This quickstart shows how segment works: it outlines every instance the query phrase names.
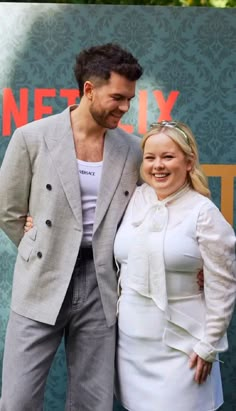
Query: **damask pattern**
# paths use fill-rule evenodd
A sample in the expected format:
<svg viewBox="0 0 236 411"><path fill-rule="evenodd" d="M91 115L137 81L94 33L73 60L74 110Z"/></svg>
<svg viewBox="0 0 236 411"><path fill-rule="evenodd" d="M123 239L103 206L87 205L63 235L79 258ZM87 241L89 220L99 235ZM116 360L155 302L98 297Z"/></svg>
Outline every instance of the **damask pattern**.
<svg viewBox="0 0 236 411"><path fill-rule="evenodd" d="M76 88L73 72L75 56L82 48L111 41L120 43L136 55L145 69L144 74L138 83L137 96L122 123L134 126L134 133L139 134L140 97L142 89L147 91L147 102L146 111L147 125L157 120L160 113L153 91L160 90L166 101L171 91L180 91L171 113L171 117L188 123L195 132L199 146L201 162L209 164L231 164L235 162L236 145L236 100L235 96L236 84L236 9L191 8L148 6L124 6L49 4L0 3L1 24L0 29L0 82L1 94L6 86L12 89L17 100L21 88L29 88L28 108L29 112L28 121L33 120L35 111L34 90L38 88L56 89L56 98L44 98L44 105L52 106L54 114L66 108L66 100L58 95L61 89ZM9 311L12 277L16 251L4 234L0 232L0 358L2 358L6 325ZM56 357L48 379L45 401L45 411L63 411L64 407L66 384L66 373L63 347L61 346ZM224 362L222 369L225 397L225 403L221 411L235 411L236 405L235 381L236 377L236 318L233 319L229 333L230 350L221 357ZM210 181L214 201L220 206L220 180L215 178ZM0 164L4 155L9 140L7 136L0 136ZM1 110L0 134L3 135L3 103L1 98L0 106ZM113 410L121 410L120 406L116 403ZM15 126L12 121L12 132Z"/></svg>

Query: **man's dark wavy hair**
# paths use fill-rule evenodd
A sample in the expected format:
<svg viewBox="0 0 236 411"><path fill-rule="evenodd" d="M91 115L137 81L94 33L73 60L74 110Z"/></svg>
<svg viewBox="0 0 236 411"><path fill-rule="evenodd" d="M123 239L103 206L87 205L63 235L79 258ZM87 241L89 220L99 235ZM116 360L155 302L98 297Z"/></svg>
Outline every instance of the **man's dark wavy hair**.
<svg viewBox="0 0 236 411"><path fill-rule="evenodd" d="M110 43L92 47L88 49L81 51L81 53L77 55L74 70L75 75L78 85L81 98L83 95L83 90L85 81L93 79L108 81L111 75L111 72L114 72L125 77L126 78L131 81L136 81L141 77L143 70L138 61L131 53L123 49L118 44Z"/></svg>

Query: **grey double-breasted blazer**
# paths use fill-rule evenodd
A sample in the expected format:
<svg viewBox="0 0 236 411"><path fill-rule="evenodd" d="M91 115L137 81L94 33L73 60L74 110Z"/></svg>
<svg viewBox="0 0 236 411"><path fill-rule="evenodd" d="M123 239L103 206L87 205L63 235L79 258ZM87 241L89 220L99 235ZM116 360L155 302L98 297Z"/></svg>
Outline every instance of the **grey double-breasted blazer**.
<svg viewBox="0 0 236 411"><path fill-rule="evenodd" d="M14 273L11 309L19 314L44 323L55 324L69 284L80 246L83 232L81 201L79 179L73 137L70 120L70 108L61 113L30 123L16 130L9 144L0 172L0 226L19 249ZM114 324L116 318L117 280L113 257L113 242L120 221L138 180L141 157L140 142L138 137L128 134L118 128L107 132L105 138L102 175L96 209L92 243L96 273L103 306L108 326ZM23 227L28 213L33 217L34 227L24 235Z"/></svg>

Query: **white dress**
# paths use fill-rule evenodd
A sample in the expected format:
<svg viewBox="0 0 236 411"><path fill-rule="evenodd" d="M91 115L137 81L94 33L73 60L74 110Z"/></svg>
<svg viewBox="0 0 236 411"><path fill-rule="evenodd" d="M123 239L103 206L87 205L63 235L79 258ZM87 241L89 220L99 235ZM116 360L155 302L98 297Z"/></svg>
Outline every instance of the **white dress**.
<svg viewBox="0 0 236 411"><path fill-rule="evenodd" d="M117 367L118 383L116 389L118 397L125 408L131 411L210 411L218 409L223 402L218 353L227 350L227 338L225 333L232 315L235 297L236 284L235 277L235 236L232 229L212 202L198 193L186 187L163 201L158 201L154 190L144 183L134 193L116 237L114 248L116 260L120 266L120 281L121 293L118 303L118 328ZM205 383L198 385L194 380L195 370L188 367L189 356L193 350L205 360L214 361L211 374ZM197 282L197 272L204 267L204 294L200 292Z"/></svg>

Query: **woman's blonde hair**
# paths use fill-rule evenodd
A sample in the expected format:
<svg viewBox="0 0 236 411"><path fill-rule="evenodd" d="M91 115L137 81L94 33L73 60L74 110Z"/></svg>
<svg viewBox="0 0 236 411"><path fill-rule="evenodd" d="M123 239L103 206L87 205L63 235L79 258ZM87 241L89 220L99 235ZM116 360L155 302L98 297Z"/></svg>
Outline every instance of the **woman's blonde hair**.
<svg viewBox="0 0 236 411"><path fill-rule="evenodd" d="M195 138L190 128L185 124L181 122L175 121L163 121L159 123L154 123L151 128L143 137L141 143L142 150L144 151L145 145L147 140L150 136L162 133L166 134L169 137L177 144L184 154L187 160L191 160L192 165L192 169L188 173L188 181L190 185L194 190L207 197L210 197L210 190L209 190L207 178L202 169L199 163L199 159L198 150ZM142 173L142 164L141 166L141 175Z"/></svg>

